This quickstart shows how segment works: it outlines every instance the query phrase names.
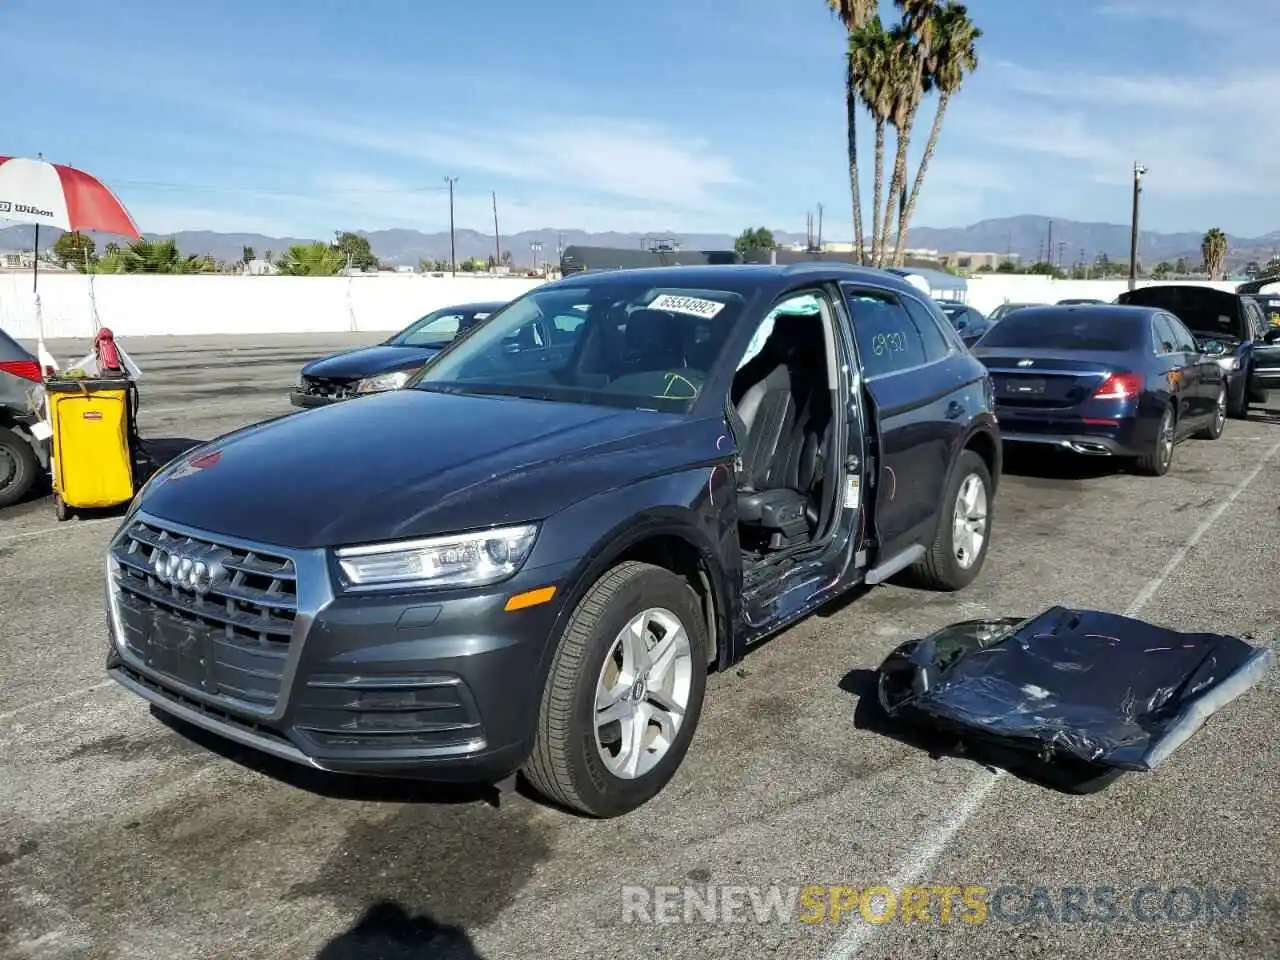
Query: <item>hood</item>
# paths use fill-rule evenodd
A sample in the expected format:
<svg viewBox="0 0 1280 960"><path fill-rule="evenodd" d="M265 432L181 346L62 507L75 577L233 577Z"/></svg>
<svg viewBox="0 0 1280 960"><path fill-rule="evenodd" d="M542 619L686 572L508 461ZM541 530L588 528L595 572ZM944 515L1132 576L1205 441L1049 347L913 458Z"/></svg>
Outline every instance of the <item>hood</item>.
<svg viewBox="0 0 1280 960"><path fill-rule="evenodd" d="M538 520L597 493L704 461L723 425L717 424L706 444L696 439L713 427L681 416L516 398L461 396L407 389L280 417L215 440L164 469L142 498L141 509L157 517L216 533L303 549L422 536Z"/></svg>
<svg viewBox="0 0 1280 960"><path fill-rule="evenodd" d="M1120 293L1118 304L1151 307L1168 311L1180 319L1190 332L1200 338L1225 340L1232 337L1238 342L1241 338L1241 307L1238 295L1200 286L1171 284L1140 288Z"/></svg>
<svg viewBox="0 0 1280 960"><path fill-rule="evenodd" d="M328 356L315 360L303 367L302 372L304 376L338 379L359 379L385 373L416 369L438 353L439 349L422 347L375 345Z"/></svg>

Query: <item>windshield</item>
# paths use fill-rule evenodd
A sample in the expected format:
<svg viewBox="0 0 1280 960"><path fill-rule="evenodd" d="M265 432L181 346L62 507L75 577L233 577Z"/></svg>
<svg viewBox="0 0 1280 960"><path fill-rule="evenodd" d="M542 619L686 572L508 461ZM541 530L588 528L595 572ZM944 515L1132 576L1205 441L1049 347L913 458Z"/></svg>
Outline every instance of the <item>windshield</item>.
<svg viewBox="0 0 1280 960"><path fill-rule="evenodd" d="M1270 326L1280 326L1280 295L1268 294L1259 294L1252 297L1262 310Z"/></svg>
<svg viewBox="0 0 1280 960"><path fill-rule="evenodd" d="M447 307L428 314L415 322L387 341L387 345L396 346L444 348L459 334L496 311L496 307L486 305L482 308Z"/></svg>
<svg viewBox="0 0 1280 960"><path fill-rule="evenodd" d="M1109 312L1087 315L1075 311L1059 313L1036 312L1029 314L1019 311L991 328L981 341L981 348L992 348L1126 352L1140 348L1144 342L1145 319L1141 317L1118 316Z"/></svg>
<svg viewBox="0 0 1280 960"><path fill-rule="evenodd" d="M517 396L543 400L615 406L675 413L688 412L721 354L730 333L745 308L743 294L721 290L611 282L599 285L549 286L529 292L426 365L410 387L467 394Z"/></svg>

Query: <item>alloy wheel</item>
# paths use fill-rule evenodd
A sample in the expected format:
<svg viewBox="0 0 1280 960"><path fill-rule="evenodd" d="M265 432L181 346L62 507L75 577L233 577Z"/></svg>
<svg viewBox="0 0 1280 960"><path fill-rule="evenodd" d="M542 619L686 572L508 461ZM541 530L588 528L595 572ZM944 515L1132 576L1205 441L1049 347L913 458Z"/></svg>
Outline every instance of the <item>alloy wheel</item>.
<svg viewBox="0 0 1280 960"><path fill-rule="evenodd" d="M1161 467L1168 465L1172 459L1174 443L1174 424L1171 412L1166 411L1160 425L1159 454Z"/></svg>
<svg viewBox="0 0 1280 960"><path fill-rule="evenodd" d="M1228 397L1226 389L1224 388L1220 391L1215 411L1214 426L1215 432L1220 432L1224 428L1228 413Z"/></svg>
<svg viewBox="0 0 1280 960"><path fill-rule="evenodd" d="M984 482L977 474L969 474L961 483L957 494L953 516L952 545L956 564L966 570L973 565L981 554L986 537L988 516L988 497Z"/></svg>
<svg viewBox="0 0 1280 960"><path fill-rule="evenodd" d="M649 773L669 751L684 721L690 700L694 665L689 633L676 615L665 608L650 608L634 616L617 636L606 657L597 682L594 707L594 734L599 755L609 772L622 779L635 779Z"/></svg>

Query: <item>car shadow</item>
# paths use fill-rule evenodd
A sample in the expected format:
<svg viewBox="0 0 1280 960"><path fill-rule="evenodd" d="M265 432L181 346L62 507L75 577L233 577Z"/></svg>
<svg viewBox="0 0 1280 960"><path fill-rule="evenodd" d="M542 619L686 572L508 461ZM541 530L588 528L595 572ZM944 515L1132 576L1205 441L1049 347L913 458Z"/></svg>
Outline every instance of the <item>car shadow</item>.
<svg viewBox="0 0 1280 960"><path fill-rule="evenodd" d="M350 929L327 943L315 955L314 960L483 960L466 932L460 927L439 923L428 915L411 915L398 903L384 900L371 905Z"/></svg>
<svg viewBox="0 0 1280 960"><path fill-rule="evenodd" d="M883 710L878 695L878 671L856 668L843 675L838 685L842 691L857 698L853 723L856 729L883 736L925 753L933 760L966 759L992 771L1001 769L1027 783L1068 795L1081 795L1099 792L1118 779L1122 772L1068 759L1045 762L1022 751L983 741L967 741L943 730L931 730L896 721Z"/></svg>
<svg viewBox="0 0 1280 960"><path fill-rule="evenodd" d="M1034 451L1015 449L1010 445L1004 449L1003 474L1028 478L1055 481L1078 481L1096 479L1130 471L1127 461L1118 458L1074 455L1054 450L1044 451Z"/></svg>

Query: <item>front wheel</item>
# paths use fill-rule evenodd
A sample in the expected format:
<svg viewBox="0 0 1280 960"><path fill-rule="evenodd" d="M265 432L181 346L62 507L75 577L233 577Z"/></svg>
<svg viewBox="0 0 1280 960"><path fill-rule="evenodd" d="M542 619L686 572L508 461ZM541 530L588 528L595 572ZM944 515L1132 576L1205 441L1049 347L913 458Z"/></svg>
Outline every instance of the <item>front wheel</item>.
<svg viewBox="0 0 1280 960"><path fill-rule="evenodd" d="M1137 465L1139 472L1151 476L1163 476L1167 474L1172 464L1175 441L1175 421L1172 407L1166 407L1162 414L1157 433L1148 452L1139 457Z"/></svg>
<svg viewBox="0 0 1280 960"><path fill-rule="evenodd" d="M637 809L660 792L677 770L692 740L705 695L707 636L698 598L685 580L664 568L631 561L618 564L591 587L572 615L555 652L542 697L534 748L523 773L531 785L548 799L597 819L614 817Z"/></svg>
<svg viewBox="0 0 1280 960"><path fill-rule="evenodd" d="M928 590L953 591L966 587L976 578L984 563L990 541L993 485L989 469L981 457L972 450L964 450L953 467L950 480L940 506L934 542L925 556L912 570L913 578Z"/></svg>

